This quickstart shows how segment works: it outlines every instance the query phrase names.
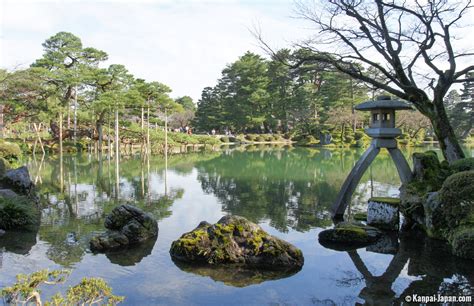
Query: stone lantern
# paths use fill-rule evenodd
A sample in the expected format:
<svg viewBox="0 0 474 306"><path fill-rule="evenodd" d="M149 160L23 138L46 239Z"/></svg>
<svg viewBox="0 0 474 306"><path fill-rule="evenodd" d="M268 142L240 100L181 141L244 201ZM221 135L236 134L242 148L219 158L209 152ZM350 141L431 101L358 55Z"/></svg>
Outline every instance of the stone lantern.
<svg viewBox="0 0 474 306"><path fill-rule="evenodd" d="M411 170L405 158L397 146L397 142L395 138L401 134L401 130L395 127L395 110L411 110L413 107L402 101L396 100L392 100L390 96L379 96L377 100L364 102L355 107L356 110L365 111L370 111L371 115L369 128L365 129L366 134L372 138L371 145L358 161L346 179L332 208L333 217L342 217L355 189L363 174L380 151L381 148L386 148L395 164L402 183L408 182L411 178L412 174Z"/></svg>

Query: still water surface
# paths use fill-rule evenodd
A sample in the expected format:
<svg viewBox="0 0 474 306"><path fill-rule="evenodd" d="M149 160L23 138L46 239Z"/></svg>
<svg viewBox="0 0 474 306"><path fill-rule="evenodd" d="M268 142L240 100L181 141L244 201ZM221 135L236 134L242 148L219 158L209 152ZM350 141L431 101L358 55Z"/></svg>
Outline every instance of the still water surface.
<svg viewBox="0 0 474 306"><path fill-rule="evenodd" d="M29 169L41 192L42 223L38 233L10 233L0 238L0 288L11 285L17 273L28 273L42 269L68 268L74 272L64 285L43 288L45 296L78 283L83 276L101 277L107 280L116 294L126 296L125 305L353 305L357 303L370 305L399 304L407 294L472 294L474 283L474 264L448 255L444 245L417 237L406 237L393 241L394 251L386 255L375 248L363 248L349 252L327 249L320 245L317 238L319 231L332 226L329 209L343 181L363 151L353 149L337 150L251 146L225 149L217 153L193 153L170 157L166 163L162 157L152 157L148 163L139 157L121 160L119 168L105 157L101 160L85 155L64 157L62 168L58 157L37 158L29 161ZM303 269L294 275L280 275L272 273L199 268L174 264L169 255L170 242L194 228L203 220L213 223L226 214L240 215L260 224L268 232L292 243L303 251L305 262ZM154 215L159 221L159 234L157 239L133 249L109 254L92 254L88 249L88 240L93 232L103 230L104 215L120 203L131 202ZM380 154L358 186L350 208L351 213L365 210L368 197L374 196L397 196L400 181L388 154Z"/></svg>

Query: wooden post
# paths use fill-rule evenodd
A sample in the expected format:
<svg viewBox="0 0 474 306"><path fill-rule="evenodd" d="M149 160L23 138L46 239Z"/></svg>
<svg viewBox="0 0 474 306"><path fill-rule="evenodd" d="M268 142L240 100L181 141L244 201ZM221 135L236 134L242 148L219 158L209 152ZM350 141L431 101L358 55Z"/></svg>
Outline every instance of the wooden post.
<svg viewBox="0 0 474 306"><path fill-rule="evenodd" d="M61 109L59 113L59 144L60 164L60 188L61 194L63 191L64 178L63 167L63 141L62 137L63 137L62 131L63 127L63 110Z"/></svg>
<svg viewBox="0 0 474 306"><path fill-rule="evenodd" d="M0 138L3 138L4 136L3 129L4 131L4 112L3 114L4 106L2 105L0 105Z"/></svg>
<svg viewBox="0 0 474 306"><path fill-rule="evenodd" d="M74 143L76 146L77 138L77 87L75 87L74 107L73 118L73 133Z"/></svg>
<svg viewBox="0 0 474 306"><path fill-rule="evenodd" d="M147 114L147 154L148 156L151 155L150 138L150 129L149 127L150 123L149 118L150 120L150 102L148 99Z"/></svg>
<svg viewBox="0 0 474 306"><path fill-rule="evenodd" d="M115 113L115 140L116 146L115 144L116 153L115 151L116 171L116 199L118 199L120 190L118 189L120 188L119 181L119 164L120 154L119 135L119 127L118 110L118 106L116 106Z"/></svg>
<svg viewBox="0 0 474 306"><path fill-rule="evenodd" d="M141 149L141 153L143 156L143 151L145 150L145 146L143 138L144 126L144 107L141 107L141 128L142 138Z"/></svg>

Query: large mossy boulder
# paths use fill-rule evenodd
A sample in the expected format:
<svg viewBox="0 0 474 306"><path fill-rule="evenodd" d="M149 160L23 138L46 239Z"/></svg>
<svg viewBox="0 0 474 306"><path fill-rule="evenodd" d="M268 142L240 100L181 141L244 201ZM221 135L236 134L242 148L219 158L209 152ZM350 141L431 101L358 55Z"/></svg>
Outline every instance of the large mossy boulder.
<svg viewBox="0 0 474 306"><path fill-rule="evenodd" d="M435 226L449 230L451 230L461 225L472 222L472 226L474 227L474 170L456 173L448 177L443 184L439 194L440 206L436 217L433 221Z"/></svg>
<svg viewBox="0 0 474 306"><path fill-rule="evenodd" d="M402 185L400 189L400 198L401 202L400 207L400 212L405 216L405 227L410 227L416 224L421 225L425 225L425 203L428 193L438 191L446 178L451 172L451 170L445 162L440 163L436 152L432 151L427 151L423 153L413 153L413 180Z"/></svg>
<svg viewBox="0 0 474 306"><path fill-rule="evenodd" d="M91 250L100 252L117 249L143 242L158 235L158 225L156 220L151 215L144 212L139 208L129 205L122 205L113 209L111 213L105 218L104 224L108 231L93 237L90 242L90 246Z"/></svg>
<svg viewBox="0 0 474 306"><path fill-rule="evenodd" d="M28 198L24 196L20 196L6 197L0 196L0 228L6 230L35 230L39 222L39 216L37 208L35 203Z"/></svg>
<svg viewBox="0 0 474 306"><path fill-rule="evenodd" d="M3 185L8 187L21 194L28 195L32 195L34 192L34 184L30 178L29 172L26 166L23 166L16 169L8 170L5 174L2 180Z"/></svg>
<svg viewBox="0 0 474 306"><path fill-rule="evenodd" d="M204 221L199 224L193 231L184 234L177 240L173 242L170 251L171 256L175 260L190 263L211 265L230 264L243 265L247 267L251 267L268 269L300 269L304 263L304 258L302 252L297 248L289 243L268 234L259 226L242 217L236 216L224 216L217 223L212 225Z"/></svg>
<svg viewBox="0 0 474 306"><path fill-rule="evenodd" d="M460 257L469 259L474 260L474 223L469 226L462 226L455 229L450 235L449 240L452 250L454 254Z"/></svg>
<svg viewBox="0 0 474 306"><path fill-rule="evenodd" d="M319 242L324 246L332 249L341 250L349 250L369 245L374 243L382 237L382 232L376 228L359 223L340 222L332 229L325 230L319 233Z"/></svg>

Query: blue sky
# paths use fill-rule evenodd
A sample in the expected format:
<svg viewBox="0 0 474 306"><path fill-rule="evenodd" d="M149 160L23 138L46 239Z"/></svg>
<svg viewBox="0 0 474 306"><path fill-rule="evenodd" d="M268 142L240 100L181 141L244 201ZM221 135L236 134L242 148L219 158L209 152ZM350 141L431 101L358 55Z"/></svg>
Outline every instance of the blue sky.
<svg viewBox="0 0 474 306"><path fill-rule="evenodd" d="M0 67L10 69L27 66L42 55L42 43L49 37L60 31L72 32L81 38L84 46L94 47L105 51L110 55L107 64L117 63L123 64L138 78L165 83L173 89L172 97L189 95L198 100L203 87L214 85L225 65L234 61L247 50L263 54L257 43L248 30L258 23L264 36L274 48L289 47L293 41L306 37L311 31L300 21L295 19L293 11L294 5L292 0L241 1L233 0L143 0L139 1L111 0L94 1L82 0L0 0Z"/></svg>

